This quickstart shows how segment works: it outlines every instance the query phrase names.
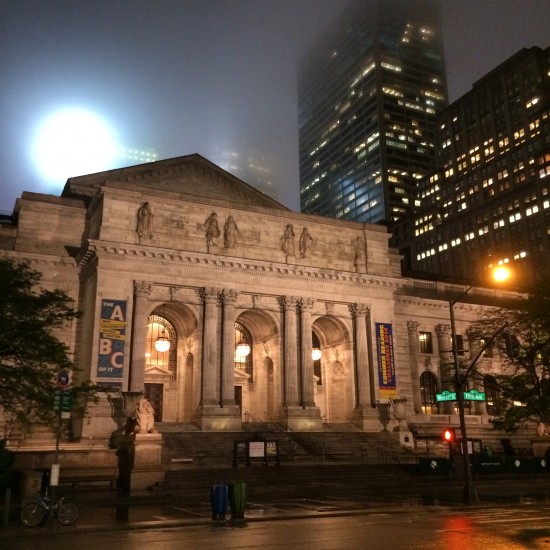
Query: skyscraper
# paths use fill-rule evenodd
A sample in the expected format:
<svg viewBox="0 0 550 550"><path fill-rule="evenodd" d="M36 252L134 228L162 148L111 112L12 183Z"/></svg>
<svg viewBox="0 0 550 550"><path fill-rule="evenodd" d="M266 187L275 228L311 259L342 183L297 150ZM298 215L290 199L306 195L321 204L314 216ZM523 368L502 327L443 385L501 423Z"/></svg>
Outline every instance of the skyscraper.
<svg viewBox="0 0 550 550"><path fill-rule="evenodd" d="M414 205L417 183L434 170L436 154L435 133L436 116L447 104L444 57L437 2L431 1L394 0L353 1L348 9L303 61L299 71L299 141L301 208L304 212L358 221L395 223L410 213Z"/></svg>
<svg viewBox="0 0 550 550"><path fill-rule="evenodd" d="M421 207L415 217L410 253L402 246L404 254L414 271L460 278L482 278L487 269L502 264L512 266L517 282L530 283L550 273L550 49L534 47L520 51L474 84L472 90L460 98L441 113L438 122L440 149L440 169L420 184Z"/></svg>

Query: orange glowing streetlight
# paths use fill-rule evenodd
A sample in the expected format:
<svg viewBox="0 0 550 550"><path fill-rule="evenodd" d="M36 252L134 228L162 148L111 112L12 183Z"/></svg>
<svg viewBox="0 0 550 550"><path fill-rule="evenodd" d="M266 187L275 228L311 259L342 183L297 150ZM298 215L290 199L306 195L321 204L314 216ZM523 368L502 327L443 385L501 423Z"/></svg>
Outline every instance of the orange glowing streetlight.
<svg viewBox="0 0 550 550"><path fill-rule="evenodd" d="M506 282L510 280L512 275L511 270L507 267L503 265L498 265L492 272L492 277L495 282L502 283Z"/></svg>

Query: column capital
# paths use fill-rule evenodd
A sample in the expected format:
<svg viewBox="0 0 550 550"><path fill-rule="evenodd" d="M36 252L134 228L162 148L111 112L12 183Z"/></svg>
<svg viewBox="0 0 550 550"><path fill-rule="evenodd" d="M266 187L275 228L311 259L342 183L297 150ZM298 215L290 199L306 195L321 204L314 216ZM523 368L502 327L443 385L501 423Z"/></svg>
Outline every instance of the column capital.
<svg viewBox="0 0 550 550"><path fill-rule="evenodd" d="M237 300L238 296L238 292L234 289L223 289L220 295L220 297L225 304L235 304Z"/></svg>
<svg viewBox="0 0 550 550"><path fill-rule="evenodd" d="M407 325L408 331L414 333L417 331L419 324L417 321L407 321Z"/></svg>
<svg viewBox="0 0 550 550"><path fill-rule="evenodd" d="M297 301L302 311L310 311L312 310L315 303L315 299L309 298L301 298Z"/></svg>
<svg viewBox="0 0 550 550"><path fill-rule="evenodd" d="M291 309L295 307L298 301L296 297L292 296L278 296L278 301L281 307L286 310Z"/></svg>
<svg viewBox="0 0 550 550"><path fill-rule="evenodd" d="M200 296L204 303L211 303L219 301L220 294L219 289L211 287L204 287L199 290Z"/></svg>
<svg viewBox="0 0 550 550"><path fill-rule="evenodd" d="M355 317L367 315L370 313L370 306L366 304L358 303L353 304L349 305L349 309L352 316Z"/></svg>
<svg viewBox="0 0 550 550"><path fill-rule="evenodd" d="M148 296L151 292L154 285L152 282L144 280L134 280L134 294L142 296Z"/></svg>
<svg viewBox="0 0 550 550"><path fill-rule="evenodd" d="M439 324L435 326L435 330L438 335L444 335L450 333L451 330L450 325L444 324Z"/></svg>

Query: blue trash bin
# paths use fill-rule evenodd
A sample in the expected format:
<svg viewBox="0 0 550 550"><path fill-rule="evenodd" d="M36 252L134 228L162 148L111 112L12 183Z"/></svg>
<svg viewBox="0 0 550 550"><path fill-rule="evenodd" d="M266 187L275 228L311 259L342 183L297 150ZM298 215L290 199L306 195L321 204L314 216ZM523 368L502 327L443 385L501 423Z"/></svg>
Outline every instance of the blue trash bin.
<svg viewBox="0 0 550 550"><path fill-rule="evenodd" d="M212 520L225 520L225 517L228 504L228 486L224 484L218 484L212 486L211 491L211 500Z"/></svg>

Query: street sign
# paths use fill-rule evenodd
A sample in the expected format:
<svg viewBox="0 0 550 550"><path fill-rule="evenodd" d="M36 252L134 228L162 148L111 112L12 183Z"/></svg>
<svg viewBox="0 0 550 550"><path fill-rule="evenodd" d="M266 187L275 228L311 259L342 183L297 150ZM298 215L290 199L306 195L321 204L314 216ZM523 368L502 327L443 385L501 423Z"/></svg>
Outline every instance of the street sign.
<svg viewBox="0 0 550 550"><path fill-rule="evenodd" d="M72 395L71 391L67 391L57 390L54 396L54 411L61 411L61 413L70 413L72 401Z"/></svg>
<svg viewBox="0 0 550 550"><path fill-rule="evenodd" d="M436 402L452 401L456 400L456 392L449 392L448 390L444 390L441 394L436 394Z"/></svg>
<svg viewBox="0 0 550 550"><path fill-rule="evenodd" d="M70 380L69 373L66 371L60 371L58 375L58 384L61 389L65 389L69 386Z"/></svg>
<svg viewBox="0 0 550 550"><path fill-rule="evenodd" d="M481 401L485 401L486 399L486 394L482 392L478 392L477 390L473 389L472 390L463 392L463 396L464 400Z"/></svg>

